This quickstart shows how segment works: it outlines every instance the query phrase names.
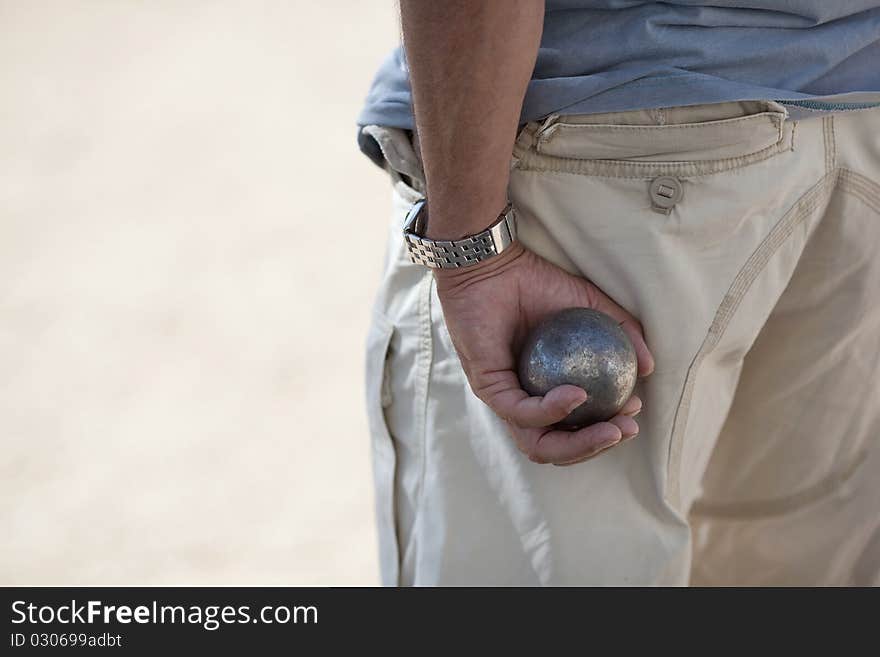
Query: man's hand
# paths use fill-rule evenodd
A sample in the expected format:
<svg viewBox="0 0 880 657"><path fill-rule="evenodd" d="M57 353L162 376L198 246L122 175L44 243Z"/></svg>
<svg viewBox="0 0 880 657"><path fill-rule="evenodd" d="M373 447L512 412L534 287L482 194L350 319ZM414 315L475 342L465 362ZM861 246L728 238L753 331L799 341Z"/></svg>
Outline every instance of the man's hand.
<svg viewBox="0 0 880 657"><path fill-rule="evenodd" d="M641 401L634 395L615 418L572 432L549 428L587 399L584 389L569 385L558 386L542 397L531 397L521 388L516 372L517 355L529 331L546 316L567 307L590 307L605 313L619 321L636 348L640 377L650 374L654 366L653 358L646 344L638 321L587 280L572 275L516 243L500 255L472 267L450 270L435 270L437 289L450 335L474 393L505 421L520 450L534 462L566 465L581 462L638 433L638 425L632 417L641 409Z"/></svg>

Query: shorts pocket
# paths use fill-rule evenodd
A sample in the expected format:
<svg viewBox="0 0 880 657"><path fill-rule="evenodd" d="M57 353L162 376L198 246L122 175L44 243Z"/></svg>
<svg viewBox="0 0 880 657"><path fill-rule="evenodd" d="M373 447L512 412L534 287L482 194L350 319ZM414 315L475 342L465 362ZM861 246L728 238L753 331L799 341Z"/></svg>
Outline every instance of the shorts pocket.
<svg viewBox="0 0 880 657"><path fill-rule="evenodd" d="M375 490L375 509L379 544L381 579L384 586L397 586L399 573L399 556L395 521L394 494L396 463L396 451L386 422L385 409L391 404L390 383L388 372L388 357L394 329L392 322L382 314L374 311L366 345L366 396L369 428L371 436L373 471Z"/></svg>
<svg viewBox="0 0 880 657"><path fill-rule="evenodd" d="M525 170L558 171L588 175L629 178L653 178L659 176L687 177L721 172L762 161L792 148L793 123L786 120L788 111L781 105L772 101L742 101L737 102L618 112L594 115L550 116L541 123L531 123L520 133L515 151L516 166Z"/></svg>

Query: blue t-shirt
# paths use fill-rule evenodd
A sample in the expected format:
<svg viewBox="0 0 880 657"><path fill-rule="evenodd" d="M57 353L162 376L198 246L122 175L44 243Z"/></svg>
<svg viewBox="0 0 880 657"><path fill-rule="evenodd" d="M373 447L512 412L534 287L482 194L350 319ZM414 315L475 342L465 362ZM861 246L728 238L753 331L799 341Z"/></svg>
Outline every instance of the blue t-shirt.
<svg viewBox="0 0 880 657"><path fill-rule="evenodd" d="M818 109L848 109L880 103L880 0L733 0L650 2L635 0L547 0L543 34L534 72L525 97L521 118L523 123L555 113L593 113L755 99L789 101L794 112ZM381 66L357 122L413 129L413 121L408 73L402 49L396 49Z"/></svg>

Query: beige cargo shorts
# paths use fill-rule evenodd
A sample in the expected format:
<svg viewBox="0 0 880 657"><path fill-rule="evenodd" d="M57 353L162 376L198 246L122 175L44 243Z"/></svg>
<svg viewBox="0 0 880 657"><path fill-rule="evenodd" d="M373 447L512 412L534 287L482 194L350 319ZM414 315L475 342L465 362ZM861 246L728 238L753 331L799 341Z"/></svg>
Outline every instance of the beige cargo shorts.
<svg viewBox="0 0 880 657"><path fill-rule="evenodd" d="M366 379L383 583L393 585L880 585L880 107L791 121L785 107L772 101L749 101L598 115L554 116L521 129L511 163L510 197L518 209L523 244L566 270L589 278L642 322L657 368L636 390L643 401L639 437L582 464L565 468L534 464L519 453L501 421L470 390L447 331L430 272L407 261L401 226L409 205L423 194L423 175L407 132L373 126L366 128L382 149L394 188L386 261L367 343Z"/></svg>

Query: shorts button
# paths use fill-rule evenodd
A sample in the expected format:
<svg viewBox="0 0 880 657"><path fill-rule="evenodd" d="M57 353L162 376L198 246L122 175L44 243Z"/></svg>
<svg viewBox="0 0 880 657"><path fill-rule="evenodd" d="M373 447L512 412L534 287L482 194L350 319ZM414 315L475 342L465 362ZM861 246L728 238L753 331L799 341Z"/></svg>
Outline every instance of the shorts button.
<svg viewBox="0 0 880 657"><path fill-rule="evenodd" d="M683 195L683 188L681 183L677 178L669 177L658 177L651 182L650 189L650 196L652 204L652 209L665 214L669 214L674 205L682 199Z"/></svg>

